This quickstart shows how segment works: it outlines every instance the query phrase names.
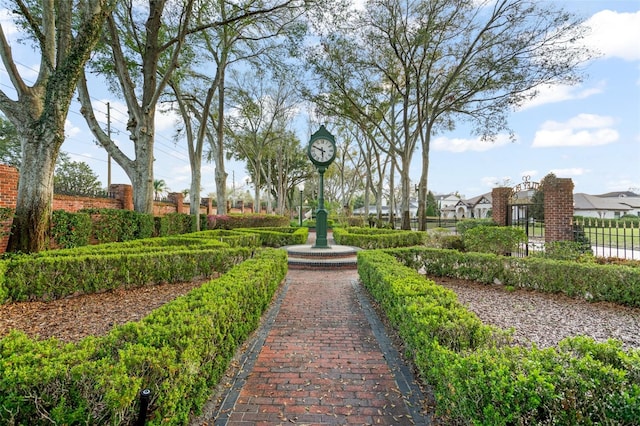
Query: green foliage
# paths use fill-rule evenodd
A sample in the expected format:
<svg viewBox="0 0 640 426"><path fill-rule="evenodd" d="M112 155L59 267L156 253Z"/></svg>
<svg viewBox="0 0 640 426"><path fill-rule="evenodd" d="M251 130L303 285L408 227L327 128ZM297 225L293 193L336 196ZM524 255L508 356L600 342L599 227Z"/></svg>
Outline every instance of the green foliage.
<svg viewBox="0 0 640 426"><path fill-rule="evenodd" d="M8 290L6 287L5 283L6 279L5 278L5 274L7 266L7 261L0 259L0 304L4 303L8 298L9 294Z"/></svg>
<svg viewBox="0 0 640 426"><path fill-rule="evenodd" d="M425 245L432 248L451 249L462 251L465 250L461 235L451 233L447 228L435 228L428 231Z"/></svg>
<svg viewBox="0 0 640 426"><path fill-rule="evenodd" d="M570 297L582 298L591 301L606 301L634 307L640 307L640 268L623 265L604 265L553 260L534 257L521 258L507 257L486 253L469 252L463 253L457 251L416 247L408 248L389 249L389 253L402 260L405 265L416 270L424 270L428 275L467 279L485 283L493 283L498 282L508 286L552 293L562 293Z"/></svg>
<svg viewBox="0 0 640 426"><path fill-rule="evenodd" d="M464 237L464 236L468 230L478 227L485 226L483 227L494 226L498 225L491 219L465 219L455 222L456 232Z"/></svg>
<svg viewBox="0 0 640 426"><path fill-rule="evenodd" d="M10 121L6 119L4 115L0 115L0 163L9 165L19 169L21 163L22 151L21 144L14 125Z"/></svg>
<svg viewBox="0 0 640 426"><path fill-rule="evenodd" d="M260 247L260 236L256 233L242 232L242 230L230 230L216 229L185 234L181 237L188 238L193 238L194 240L211 241L219 241L230 247Z"/></svg>
<svg viewBox="0 0 640 426"><path fill-rule="evenodd" d="M118 288L130 288L169 282L187 281L201 277L208 277L226 271L234 265L250 257L254 250L250 248L221 249L220 242L214 241L215 247L203 240L199 245L197 239L191 239L195 244L185 246L179 242L174 245L165 245L160 248L147 247L141 239L142 248L132 249L120 248L110 251L103 246L91 246L99 249L94 253L89 252L84 248L74 254L73 249L60 253L28 255L13 257L8 262L4 276L4 285L11 300L18 301L33 299L50 300L64 297L78 293L93 293Z"/></svg>
<svg viewBox="0 0 640 426"><path fill-rule="evenodd" d="M4 207L0 207L0 239L1 239L10 234L10 228L11 224L10 220L12 220L14 212L13 208ZM4 227L6 223L6 228Z"/></svg>
<svg viewBox="0 0 640 426"><path fill-rule="evenodd" d="M65 248L70 248L84 246L89 244L92 233L92 223L90 215L86 212L70 213L63 210L56 210L52 212L52 230L51 234L54 242L58 247Z"/></svg>
<svg viewBox="0 0 640 426"><path fill-rule="evenodd" d="M285 251L268 249L256 253L255 257L235 266L220 277L161 307L140 321L117 326L104 337L89 337L76 344L63 345L55 340L37 341L15 331L0 339L0 415L0 423L5 424L133 424L137 416L137 394L143 388L153 389L151 424L188 424L190 415L201 411L212 389L218 384L237 348L258 325L260 318L286 274L287 260Z"/></svg>
<svg viewBox="0 0 640 426"><path fill-rule="evenodd" d="M584 243L571 241L558 241L554 242L549 242L545 243L543 251L530 253L532 257L539 257L548 259L572 261L591 262L595 259L590 247L588 247L586 252Z"/></svg>
<svg viewBox="0 0 640 426"><path fill-rule="evenodd" d="M384 310L391 323L407 346L407 354L412 356L422 379L433 387L437 413L449 424L506 425L521 424L633 424L640 416L640 350L622 351L620 341L596 343L593 339L582 337L563 340L557 348L542 349L509 346L509 333L484 325L457 302L455 294L426 279L413 269L421 267L420 253L452 254L458 263L469 257L499 258L495 255L475 253L465 254L442 250L411 248L388 250L384 253L377 251L362 251L358 253L358 269L361 280ZM401 258L410 268L402 266L393 256ZM443 259L436 256L429 263L440 263Z"/></svg>
<svg viewBox="0 0 640 426"><path fill-rule="evenodd" d="M289 220L286 216L273 215L259 214L239 214L217 215L212 215L208 216L206 229L226 229L247 228L270 227L285 227L289 225Z"/></svg>
<svg viewBox="0 0 640 426"><path fill-rule="evenodd" d="M522 228L508 227L486 226L478 226L466 230L463 235L463 240L464 246L467 251L472 251L486 253L503 254L507 254L517 250L519 244L527 242L527 237L525 232Z"/></svg>
<svg viewBox="0 0 640 426"><path fill-rule="evenodd" d="M284 227L263 227L259 228L237 228L236 230L240 232L248 232L259 236L260 245L268 247L281 247L289 245L304 244L308 238L308 228L304 227L300 228Z"/></svg>
<svg viewBox="0 0 640 426"><path fill-rule="evenodd" d="M111 242L121 242L149 236L150 226L153 220L150 215L127 210L111 209L84 209L79 212L91 215L92 227L92 239L99 244Z"/></svg>
<svg viewBox="0 0 640 426"><path fill-rule="evenodd" d="M358 227L340 228L333 228L333 236L337 244L359 247L365 249L373 249L395 247L405 247L419 245L423 245L426 238L426 233L422 231L409 231L386 229Z"/></svg>
<svg viewBox="0 0 640 426"><path fill-rule="evenodd" d="M56 163L54 179L54 192L61 194L86 195L95 195L103 192L98 176L93 172L87 163L78 161L72 161L67 153L61 152Z"/></svg>
<svg viewBox="0 0 640 426"><path fill-rule="evenodd" d="M162 236L178 235L192 232L195 228L193 221L193 216L183 213L170 213L160 218L161 223L158 230L157 235Z"/></svg>

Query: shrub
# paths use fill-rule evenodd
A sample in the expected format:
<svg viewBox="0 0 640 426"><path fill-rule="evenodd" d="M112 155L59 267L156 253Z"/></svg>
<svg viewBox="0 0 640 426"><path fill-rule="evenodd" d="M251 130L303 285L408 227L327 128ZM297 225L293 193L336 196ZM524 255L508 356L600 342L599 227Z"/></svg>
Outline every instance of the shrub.
<svg viewBox="0 0 640 426"><path fill-rule="evenodd" d="M89 244L92 233L92 223L90 215L85 212L72 213L62 210L56 210L52 212L52 239L56 246L63 248L69 248L85 246Z"/></svg>
<svg viewBox="0 0 640 426"><path fill-rule="evenodd" d="M452 249L462 251L464 250L464 246L461 235L453 234L446 228L434 228L428 232L425 244L429 247L445 249Z"/></svg>
<svg viewBox="0 0 640 426"><path fill-rule="evenodd" d="M364 249L374 249L394 247L405 247L425 244L426 233L422 231L408 231L387 229L369 228L350 227L345 229L341 228L333 228L333 237L338 244L360 247Z"/></svg>
<svg viewBox="0 0 640 426"><path fill-rule="evenodd" d="M458 303L454 294L419 275L417 271L402 266L392 257L376 251L358 252L358 270L362 282L381 306L407 347L407 355L412 356L422 380L431 386L436 400L436 411L447 424L508 425L559 424L565 425L590 424L633 425L640 416L640 350L622 351L620 342L597 343L592 339L581 337L563 340L557 347L540 350L535 347L510 346L507 332L485 325ZM457 260L450 266L462 264L468 256L489 261L500 256L477 253L464 254L444 250L409 248L384 251L396 255L401 254L405 263L418 266L419 251L449 255ZM553 262L532 258L535 262Z"/></svg>
<svg viewBox="0 0 640 426"><path fill-rule="evenodd" d="M527 241L526 233L523 229L511 227L483 226L479 226L467 230L463 235L463 241L465 250L485 253L502 254L508 254L516 250L519 244Z"/></svg>
<svg viewBox="0 0 640 426"><path fill-rule="evenodd" d="M544 247L544 251L530 253L532 257L540 257L548 259L574 261L594 261L594 256L590 248L586 251L583 243L571 241L557 241L553 242L547 242Z"/></svg>
<svg viewBox="0 0 640 426"><path fill-rule="evenodd" d="M13 216L13 209L6 207L0 207L0 239L10 234L9 233L11 224L10 220Z"/></svg>
<svg viewBox="0 0 640 426"><path fill-rule="evenodd" d="M473 229L477 227L498 226L492 219L465 219L455 223L457 233L464 236L468 230Z"/></svg>
<svg viewBox="0 0 640 426"><path fill-rule="evenodd" d="M224 275L157 309L140 321L117 326L105 336L87 338L76 344L63 344L54 339L41 341L28 338L24 333L14 331L0 340L0 424L42 425L47 424L134 424L137 412L137 395L142 388L153 389L150 424L187 424L192 413L198 414L227 368L238 347L258 325L260 318L286 274L287 264L285 251L268 249L256 253L255 257L236 266Z"/></svg>
<svg viewBox="0 0 640 426"><path fill-rule="evenodd" d="M207 229L228 229L245 228L268 227L285 227L289 225L289 220L286 216L273 215L259 214L239 214L217 215L211 215L207 217Z"/></svg>

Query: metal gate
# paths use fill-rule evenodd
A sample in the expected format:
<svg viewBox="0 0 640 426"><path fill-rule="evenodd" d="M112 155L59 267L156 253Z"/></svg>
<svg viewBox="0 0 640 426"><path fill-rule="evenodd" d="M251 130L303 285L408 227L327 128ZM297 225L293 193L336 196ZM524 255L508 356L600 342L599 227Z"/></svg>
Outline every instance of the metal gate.
<svg viewBox="0 0 640 426"><path fill-rule="evenodd" d="M544 241L543 198L536 195L540 186L538 182L531 182L528 176L524 176L523 182L513 187L510 196L507 211L507 219L506 223L510 226L517 227L523 229L527 237L527 241L520 244L516 253L512 253L512 255L521 257L529 255L530 250L542 250L544 247Z"/></svg>

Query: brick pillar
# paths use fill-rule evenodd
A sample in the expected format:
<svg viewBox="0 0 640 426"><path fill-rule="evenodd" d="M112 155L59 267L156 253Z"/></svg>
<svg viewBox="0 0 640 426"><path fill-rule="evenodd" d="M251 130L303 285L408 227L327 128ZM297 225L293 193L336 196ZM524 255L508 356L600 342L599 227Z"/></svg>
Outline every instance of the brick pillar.
<svg viewBox="0 0 640 426"><path fill-rule="evenodd" d="M492 189L492 218L495 223L499 226L508 226L507 217L509 205L509 199L512 189L508 187L500 187Z"/></svg>
<svg viewBox="0 0 640 426"><path fill-rule="evenodd" d="M0 164L0 207L9 208L15 211L17 200L19 173L17 169L11 166ZM5 221L0 223L0 253L4 253L7 247L13 219L11 217Z"/></svg>
<svg viewBox="0 0 640 426"><path fill-rule="evenodd" d="M574 237L573 232L573 218L574 210L573 193L574 185L571 179L567 178L557 178L552 175L547 175L541 183L544 194L545 234L545 242L564 241L573 241Z"/></svg>
<svg viewBox="0 0 640 426"><path fill-rule="evenodd" d="M202 198L202 203L206 204L206 215L210 215L213 214L212 209L213 209L213 205L212 198L210 197L206 197Z"/></svg>
<svg viewBox="0 0 640 426"><path fill-rule="evenodd" d="M109 192L113 193L116 200L120 201L123 210L134 210L133 199L133 195L132 186L127 184L112 184L109 188Z"/></svg>
<svg viewBox="0 0 640 426"><path fill-rule="evenodd" d="M184 194L179 192L168 193L168 198L175 206L177 214L178 213L183 213L184 201Z"/></svg>

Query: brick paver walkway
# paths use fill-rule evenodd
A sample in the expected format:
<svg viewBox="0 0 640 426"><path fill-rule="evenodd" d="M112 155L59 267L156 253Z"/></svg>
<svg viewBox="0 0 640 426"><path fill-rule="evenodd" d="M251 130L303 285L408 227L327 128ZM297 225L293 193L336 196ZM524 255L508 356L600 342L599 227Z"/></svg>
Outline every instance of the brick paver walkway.
<svg viewBox="0 0 640 426"><path fill-rule="evenodd" d="M213 413L204 416L197 424L223 426L258 425L430 425L430 417L421 412L424 399L408 367L404 364L385 333L384 327L376 315L362 289L355 270L290 270L283 289L254 339L249 343L234 381Z"/></svg>

